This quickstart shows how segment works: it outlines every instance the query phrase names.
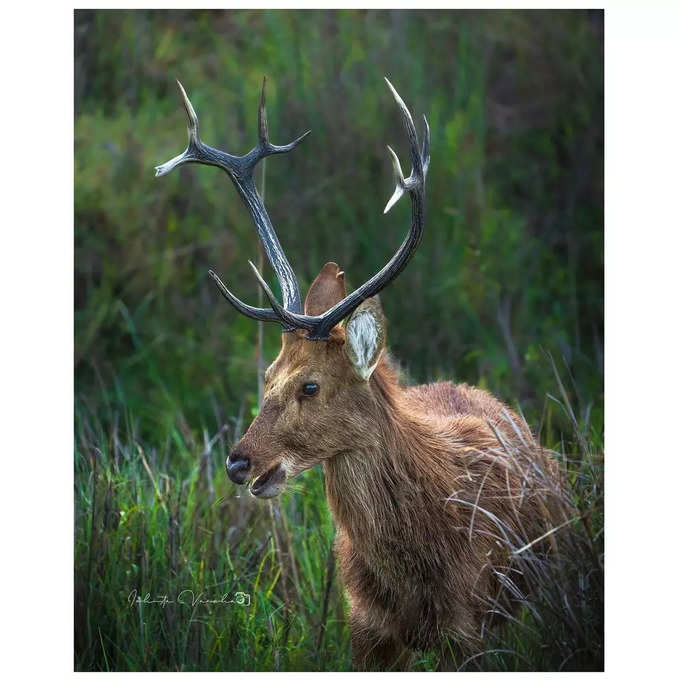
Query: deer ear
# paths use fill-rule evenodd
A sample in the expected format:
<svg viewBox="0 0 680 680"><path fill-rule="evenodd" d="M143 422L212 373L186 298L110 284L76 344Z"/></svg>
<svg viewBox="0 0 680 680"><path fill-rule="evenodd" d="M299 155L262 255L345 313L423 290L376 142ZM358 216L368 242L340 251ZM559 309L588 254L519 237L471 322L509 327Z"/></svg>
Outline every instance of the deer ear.
<svg viewBox="0 0 680 680"><path fill-rule="evenodd" d="M305 314L310 315L317 316L322 314L339 302L346 296L344 273L335 262L328 262L323 267L311 285L306 297L304 308Z"/></svg>
<svg viewBox="0 0 680 680"><path fill-rule="evenodd" d="M377 295L366 300L352 313L345 325L346 339L345 346L348 357L358 375L364 380L368 380L375 369L385 346L386 336L386 320Z"/></svg>

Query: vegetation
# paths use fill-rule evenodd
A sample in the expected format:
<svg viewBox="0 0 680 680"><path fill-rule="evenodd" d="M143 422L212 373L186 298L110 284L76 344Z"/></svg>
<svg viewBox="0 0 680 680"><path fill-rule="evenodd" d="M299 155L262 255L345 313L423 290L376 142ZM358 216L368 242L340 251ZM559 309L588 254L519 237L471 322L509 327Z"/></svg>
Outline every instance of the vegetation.
<svg viewBox="0 0 680 680"><path fill-rule="evenodd" d="M257 326L224 304L206 273L213 266L245 300L257 300L257 288L246 262L257 257L255 230L227 178L212 168L187 166L158 181L152 167L183 150L185 121L172 78L181 78L200 117L202 139L215 146L243 154L256 140L257 102L263 74L268 76L268 108L272 141L283 143L310 127L313 132L295 152L266 162L266 205L304 290L327 259L341 263L351 284L361 282L382 266L402 239L408 224L408 202L381 215L393 187L386 142L405 158L402 129L381 76L388 74L416 115L426 112L432 133L432 161L428 178L428 216L424 240L409 267L381 297L390 324L389 344L412 382L448 379L479 384L520 409L546 446L554 449L567 476L569 523L555 535L565 536L561 562L535 571L539 598L488 644L494 652L464 663L467 669L595 669L602 668L603 194L603 13L566 11L441 12L379 11L77 11L75 15L75 290L76 390L75 457L75 665L78 670L350 670L350 654L344 602L331 551L334 530L325 501L321 469L310 470L295 481L279 502L257 502L228 481L222 463L257 409ZM251 595L251 604L129 604L129 593L174 598L185 588L214 599L240 592ZM264 360L274 358L281 338L275 325L264 329ZM415 658L414 669L434 669L438 660L434 654Z"/></svg>

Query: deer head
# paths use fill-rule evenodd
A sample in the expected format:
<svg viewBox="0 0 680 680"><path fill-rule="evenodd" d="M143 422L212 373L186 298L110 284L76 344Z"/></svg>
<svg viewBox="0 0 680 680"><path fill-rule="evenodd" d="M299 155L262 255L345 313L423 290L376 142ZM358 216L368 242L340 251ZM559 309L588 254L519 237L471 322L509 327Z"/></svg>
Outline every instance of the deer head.
<svg viewBox="0 0 680 680"><path fill-rule="evenodd" d="M239 300L213 271L209 272L224 297L239 312L256 320L277 322L283 327L281 352L266 371L264 398L258 415L226 460L227 474L237 484L252 482L250 493L260 498L270 498L281 493L287 479L329 458L352 448L376 430L372 418L370 381L385 346L387 325L376 295L403 270L420 242L424 225L425 179L429 163L429 129L426 118L423 146L420 150L413 120L404 102L389 81L385 79L400 110L408 139L412 171L405 179L396 153L388 146L394 169L396 189L384 209L386 214L405 192L411 197L412 217L409 233L394 255L382 269L350 294L346 293L343 273L333 261L325 264L308 291L303 310L297 280L280 244L253 179L255 165L265 156L288 152L300 143L308 132L289 144L279 147L270 143L266 115L264 82L259 110L259 138L257 146L244 156L234 156L206 145L199 138L197 116L182 86L178 84L188 119L188 145L184 152L156 169L156 176L164 175L179 165L192 162L217 166L228 174L251 214L266 254L281 286L283 304L279 302L251 261L251 267L270 304L270 308L256 308Z"/></svg>

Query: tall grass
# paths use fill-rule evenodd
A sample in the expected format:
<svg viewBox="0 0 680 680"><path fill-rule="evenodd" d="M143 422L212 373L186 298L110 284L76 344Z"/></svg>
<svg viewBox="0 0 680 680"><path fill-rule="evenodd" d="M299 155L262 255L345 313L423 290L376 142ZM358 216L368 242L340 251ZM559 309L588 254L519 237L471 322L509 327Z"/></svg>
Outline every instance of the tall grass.
<svg viewBox="0 0 680 680"><path fill-rule="evenodd" d="M511 558L509 569L497 572L498 592L488 600L487 616L483 624L486 651L461 660L458 670L462 670L470 664L482 670L604 670L604 562L603 461L600 437L595 432L585 433L577 419L556 367L552 361L555 379L562 396L561 400L550 397L573 426L569 443L562 441L547 459L535 455L532 444L513 444L496 431L499 444L496 454L507 464L517 466L523 471L529 489L538 489L544 516L544 533L538 536L527 534L522 527L515 531L498 517L492 517L498 531L498 542L505 547ZM522 503L524 491L518 499L507 502ZM479 511L488 513L480 502Z"/></svg>
<svg viewBox="0 0 680 680"><path fill-rule="evenodd" d="M80 670L349 670L351 662L346 606L331 550L334 528L326 506L321 469L312 469L290 485L280 501L258 501L228 482L222 463L245 421L238 415L201 432L191 428L180 411L155 440L145 440L134 412L123 401L113 404L108 422L94 415L86 399L79 399L76 406L75 619L75 667ZM507 538L530 589L520 592L508 578L503 583L513 601L521 600L520 613L503 609L500 599L490 605L490 611L509 620L503 627L489 627L485 634L488 650L478 657L456 659L460 668L492 670L578 670L602 668L602 478L601 443L593 432L585 433L575 420L572 436L554 443L567 490L552 489L566 520L545 541L559 538L559 558L544 559L540 541L528 548ZM546 402L546 420L561 420L572 411L568 402L558 399ZM413 658L413 669L435 670L439 660L434 652ZM202 603L206 600L238 599L237 592L249 595L250 604ZM558 432L549 428L543 435L549 440ZM163 596L180 602L159 603Z"/></svg>

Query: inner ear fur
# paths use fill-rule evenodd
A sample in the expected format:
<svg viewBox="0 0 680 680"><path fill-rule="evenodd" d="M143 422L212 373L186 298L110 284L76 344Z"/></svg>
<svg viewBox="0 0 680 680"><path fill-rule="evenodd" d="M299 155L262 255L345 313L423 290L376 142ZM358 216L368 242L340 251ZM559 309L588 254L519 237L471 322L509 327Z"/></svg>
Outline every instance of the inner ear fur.
<svg viewBox="0 0 680 680"><path fill-rule="evenodd" d="M304 310L305 314L317 316L322 314L346 297L345 280L344 273L335 262L327 262L322 268L310 287L305 300Z"/></svg>
<svg viewBox="0 0 680 680"><path fill-rule="evenodd" d="M376 367L386 343L386 320L378 296L366 300L354 311L345 324L345 351L358 376L364 380L368 380Z"/></svg>

